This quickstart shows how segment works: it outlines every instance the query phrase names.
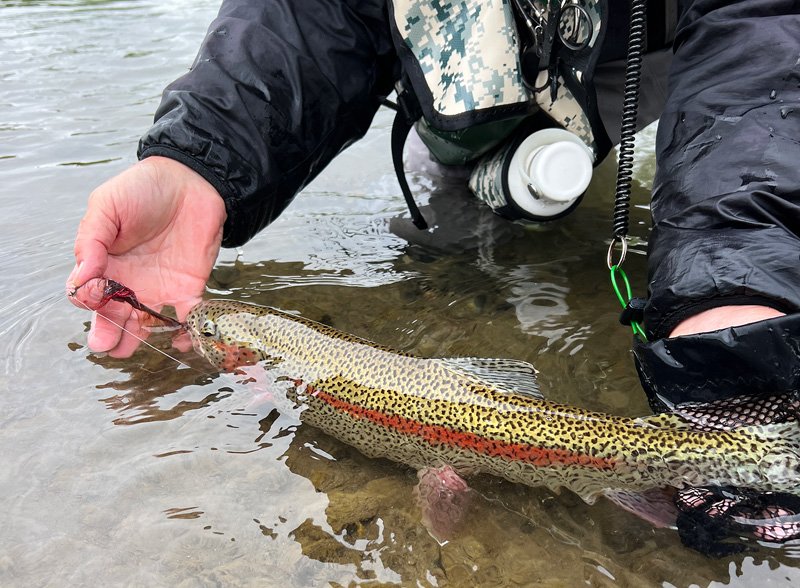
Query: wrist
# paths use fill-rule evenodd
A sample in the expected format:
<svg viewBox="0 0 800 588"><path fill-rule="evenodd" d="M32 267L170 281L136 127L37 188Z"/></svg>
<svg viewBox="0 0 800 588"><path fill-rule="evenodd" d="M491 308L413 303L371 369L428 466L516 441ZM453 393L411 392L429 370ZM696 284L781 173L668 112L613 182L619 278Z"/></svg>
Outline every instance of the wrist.
<svg viewBox="0 0 800 588"><path fill-rule="evenodd" d="M191 167L182 162L172 158L163 156L151 156L139 161L136 165L148 168L155 176L159 182L165 185L169 184L178 191L184 191L188 188L204 193L214 194L217 198L222 199L218 191L206 178Z"/></svg>
<svg viewBox="0 0 800 588"><path fill-rule="evenodd" d="M758 305L738 305L734 306L724 306L712 308L701 312L682 321L670 332L669 337L673 337L710 332L730 327L739 326L782 316L786 314L770 307Z"/></svg>

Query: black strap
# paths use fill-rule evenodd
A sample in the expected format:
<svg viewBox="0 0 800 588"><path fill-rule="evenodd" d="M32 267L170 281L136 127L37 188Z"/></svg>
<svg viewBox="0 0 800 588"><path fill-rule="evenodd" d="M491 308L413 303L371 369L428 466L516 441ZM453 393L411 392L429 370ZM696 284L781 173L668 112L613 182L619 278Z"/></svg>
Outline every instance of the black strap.
<svg viewBox="0 0 800 588"><path fill-rule="evenodd" d="M395 172L414 225L421 230L427 229L428 225L416 204L411 193L405 174L403 162L403 150L408 135L415 121L419 119L421 115L420 107L412 93L406 89L399 94L397 100L397 112L392 126L391 143L392 156Z"/></svg>

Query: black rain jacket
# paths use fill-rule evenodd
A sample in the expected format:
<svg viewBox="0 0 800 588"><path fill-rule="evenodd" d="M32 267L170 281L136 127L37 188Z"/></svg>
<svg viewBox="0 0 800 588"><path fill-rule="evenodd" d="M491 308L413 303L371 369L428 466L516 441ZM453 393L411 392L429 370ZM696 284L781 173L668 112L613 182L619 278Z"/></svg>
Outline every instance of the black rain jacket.
<svg viewBox="0 0 800 588"><path fill-rule="evenodd" d="M702 310L726 304L764 304L792 314L800 308L800 24L796 0L682 1L669 80L669 97L659 126L652 212L654 225L649 252L649 289L644 321L652 343L637 342L635 351L642 378L653 400L681 401L800 386L800 314L783 318L777 327L758 324L704 336L664 339L680 320ZM386 0L224 1L189 73L167 86L153 126L140 141L139 157L166 156L186 164L207 179L225 200L227 215L223 246L240 246L269 224L337 153L365 134L383 98L391 92L401 71L390 35ZM695 385L709 375L708 361L722 361L729 373L715 384Z"/></svg>

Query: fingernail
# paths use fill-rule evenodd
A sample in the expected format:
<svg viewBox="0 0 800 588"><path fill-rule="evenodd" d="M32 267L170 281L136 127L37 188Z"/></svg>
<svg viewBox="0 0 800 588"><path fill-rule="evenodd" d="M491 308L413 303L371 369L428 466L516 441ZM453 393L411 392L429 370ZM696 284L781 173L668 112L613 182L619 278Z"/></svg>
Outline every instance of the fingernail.
<svg viewBox="0 0 800 588"><path fill-rule="evenodd" d="M83 284L79 280L81 270L84 262L82 261L76 265L73 269L68 279L68 282L71 282L73 286L76 288Z"/></svg>

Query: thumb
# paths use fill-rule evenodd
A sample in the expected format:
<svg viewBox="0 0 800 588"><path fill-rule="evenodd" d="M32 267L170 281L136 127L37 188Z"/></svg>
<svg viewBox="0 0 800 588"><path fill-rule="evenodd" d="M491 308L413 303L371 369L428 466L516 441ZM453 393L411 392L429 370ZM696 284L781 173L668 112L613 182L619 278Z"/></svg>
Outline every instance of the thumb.
<svg viewBox="0 0 800 588"><path fill-rule="evenodd" d="M89 279L103 277L108 265L108 252L117 237L119 231L117 222L113 219L101 208L90 205L84 218L79 225L78 232L74 246L76 265L69 277L68 286L75 288L79 287L86 283Z"/></svg>
<svg viewBox="0 0 800 588"><path fill-rule="evenodd" d="M76 263L67 281L67 288L73 290L82 286L91 279L103 277L105 273L108 263L108 254L106 249L97 241L82 243L79 250L77 241L75 251Z"/></svg>

